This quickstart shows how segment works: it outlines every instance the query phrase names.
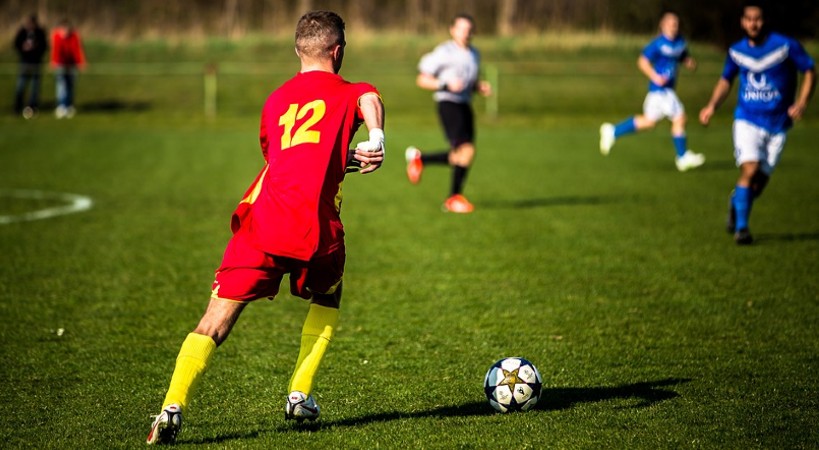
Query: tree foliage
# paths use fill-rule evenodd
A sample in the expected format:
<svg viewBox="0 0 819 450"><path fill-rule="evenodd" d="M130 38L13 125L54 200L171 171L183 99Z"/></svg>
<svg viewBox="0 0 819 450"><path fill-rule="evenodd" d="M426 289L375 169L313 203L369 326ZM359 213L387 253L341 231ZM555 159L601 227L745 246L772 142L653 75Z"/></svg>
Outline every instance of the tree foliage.
<svg viewBox="0 0 819 450"><path fill-rule="evenodd" d="M4 11L3 26L12 34L25 14L37 13L46 27L66 16L88 34L104 38L158 37L165 36L217 36L236 38L251 33L284 35L292 33L293 24L302 13L314 9L331 9L340 13L352 28L369 31L420 34L441 32L455 13L468 12L474 16L482 34L515 35L562 31L608 31L634 33L650 33L656 29L658 17L666 9L676 10L681 16L684 33L692 39L724 44L740 36L738 21L742 0L217 0L0 0L0 10ZM804 38L816 38L819 19L819 3L815 0L779 0L768 5L768 20L777 29Z"/></svg>

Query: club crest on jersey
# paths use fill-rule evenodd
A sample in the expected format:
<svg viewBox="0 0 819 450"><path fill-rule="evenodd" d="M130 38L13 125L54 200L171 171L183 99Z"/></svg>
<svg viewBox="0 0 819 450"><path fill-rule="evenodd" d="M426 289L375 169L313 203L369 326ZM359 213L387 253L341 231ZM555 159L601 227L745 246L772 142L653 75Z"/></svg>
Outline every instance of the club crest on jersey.
<svg viewBox="0 0 819 450"><path fill-rule="evenodd" d="M747 81L743 96L744 100L750 102L768 102L776 100L780 97L779 91L773 86L769 84L765 73L757 74L751 71L747 72Z"/></svg>
<svg viewBox="0 0 819 450"><path fill-rule="evenodd" d="M756 77L756 74L752 72L748 72L747 78L748 82L754 89L761 90L765 89L767 84L767 79L765 74L761 74L758 81Z"/></svg>

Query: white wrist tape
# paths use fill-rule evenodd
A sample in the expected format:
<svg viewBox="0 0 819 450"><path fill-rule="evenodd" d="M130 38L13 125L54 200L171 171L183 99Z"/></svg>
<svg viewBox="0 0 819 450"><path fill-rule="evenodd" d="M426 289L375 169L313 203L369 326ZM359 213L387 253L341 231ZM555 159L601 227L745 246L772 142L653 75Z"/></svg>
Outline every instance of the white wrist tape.
<svg viewBox="0 0 819 450"><path fill-rule="evenodd" d="M384 142L385 138L385 135L382 129L376 128L374 128L369 130L369 140L372 142L378 142L376 141Z"/></svg>
<svg viewBox="0 0 819 450"><path fill-rule="evenodd" d="M386 151L384 143L385 141L385 135L382 129L377 128L369 129L369 143L375 148L381 148L385 153Z"/></svg>

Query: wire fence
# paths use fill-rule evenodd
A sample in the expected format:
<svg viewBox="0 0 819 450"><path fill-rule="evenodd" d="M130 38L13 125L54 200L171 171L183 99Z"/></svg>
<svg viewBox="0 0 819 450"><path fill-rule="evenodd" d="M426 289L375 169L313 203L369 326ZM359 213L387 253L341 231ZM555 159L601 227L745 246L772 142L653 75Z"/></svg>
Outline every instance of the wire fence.
<svg viewBox="0 0 819 450"><path fill-rule="evenodd" d="M80 75L78 82L78 108L104 111L157 109L169 112L200 113L207 117L215 117L224 114L257 114L263 100L270 92L297 72L297 62L283 61L210 63L193 61L133 63L93 63ZM483 77L493 85L493 95L475 100L476 109L492 120L507 112L536 108L528 103L538 99L548 99L554 108L572 105L572 99L587 98L591 101L609 96L616 90L630 91L638 99L644 89L645 79L632 65L619 62L587 60L569 62L556 59L535 61L501 61L482 64ZM389 64L376 67L357 64L344 71L345 78L352 80L367 80L378 86L389 102L392 110L425 110L430 103L431 94L414 87L415 60L398 64ZM18 64L0 63L0 80L5 80L0 92L8 92L0 101L11 109L11 93L18 70ZM44 64L42 99L46 105L54 97L50 87L53 77ZM700 68L698 75L714 80L719 76L719 64ZM584 88L578 89L584 79L590 80ZM528 93L521 96L520 89L525 89Z"/></svg>

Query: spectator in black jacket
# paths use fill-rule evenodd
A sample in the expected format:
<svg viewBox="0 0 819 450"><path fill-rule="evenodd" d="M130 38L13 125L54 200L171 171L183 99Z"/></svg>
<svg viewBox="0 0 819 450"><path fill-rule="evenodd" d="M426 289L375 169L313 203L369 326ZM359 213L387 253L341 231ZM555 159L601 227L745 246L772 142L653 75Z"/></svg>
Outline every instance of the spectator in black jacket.
<svg viewBox="0 0 819 450"><path fill-rule="evenodd" d="M42 59L48 48L46 32L38 23L37 16L33 14L24 19L23 24L17 33L14 40L14 46L19 55L20 61L20 67L15 94L15 114L21 114L27 119L32 117L37 113L41 78ZM28 84L32 84L29 99L26 105L25 95Z"/></svg>

